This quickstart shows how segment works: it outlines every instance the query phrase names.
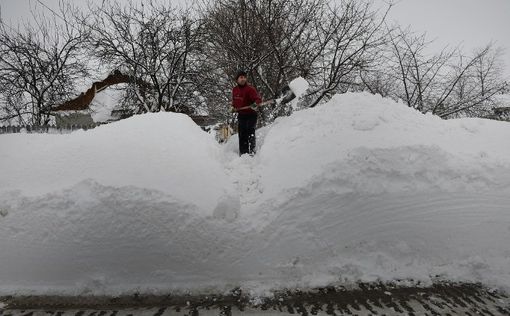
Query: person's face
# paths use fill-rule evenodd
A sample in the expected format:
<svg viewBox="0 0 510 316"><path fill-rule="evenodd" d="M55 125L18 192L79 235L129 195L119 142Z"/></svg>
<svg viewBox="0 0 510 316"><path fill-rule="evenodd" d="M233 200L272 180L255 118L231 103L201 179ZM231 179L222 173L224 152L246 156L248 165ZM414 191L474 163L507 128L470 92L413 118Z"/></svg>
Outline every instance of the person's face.
<svg viewBox="0 0 510 316"><path fill-rule="evenodd" d="M238 77L237 80L237 84L242 86L246 84L247 80L247 77L243 75L242 75Z"/></svg>

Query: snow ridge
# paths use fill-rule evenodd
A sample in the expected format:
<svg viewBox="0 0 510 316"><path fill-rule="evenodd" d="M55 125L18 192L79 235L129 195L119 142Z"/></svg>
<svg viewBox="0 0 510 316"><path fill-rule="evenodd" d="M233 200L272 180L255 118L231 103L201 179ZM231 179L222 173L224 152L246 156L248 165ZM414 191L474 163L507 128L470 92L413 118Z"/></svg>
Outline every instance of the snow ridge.
<svg viewBox="0 0 510 316"><path fill-rule="evenodd" d="M425 284L437 278L458 281L478 282L509 290L510 276L510 147L504 146L510 135L509 123L475 119L444 120L409 109L401 103L364 93L348 93L337 96L321 107L299 111L257 131L258 154L254 157L237 157L235 136L225 145L218 145L211 136L203 132L186 116L172 113L146 114L84 132L77 132L67 135L0 135L0 165L5 166L0 181L0 294L115 294L141 291L159 293L170 291L224 291L239 286L253 294L284 287L309 287L369 281L415 280Z"/></svg>

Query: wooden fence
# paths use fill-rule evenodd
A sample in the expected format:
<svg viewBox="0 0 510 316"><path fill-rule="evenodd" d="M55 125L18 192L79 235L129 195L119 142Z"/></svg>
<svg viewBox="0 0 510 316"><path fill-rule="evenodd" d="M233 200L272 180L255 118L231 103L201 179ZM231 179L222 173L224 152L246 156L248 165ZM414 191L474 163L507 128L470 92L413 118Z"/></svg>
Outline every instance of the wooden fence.
<svg viewBox="0 0 510 316"><path fill-rule="evenodd" d="M76 130L87 130L92 129L100 125L108 124L116 121L112 120L110 121L93 123L91 124L86 123L84 124L66 124L66 122L61 123L57 125L44 125L8 126L0 126L0 134L25 133L48 133L61 134L70 133ZM217 121L215 118L207 116L190 116L191 119L199 126L206 131L208 126L214 125Z"/></svg>
<svg viewBox="0 0 510 316"><path fill-rule="evenodd" d="M60 126L52 125L32 126L28 125L24 126L0 126L0 134L25 133L49 133L60 134L71 133L71 131L92 129L102 124L96 123L98 124L82 125L70 125Z"/></svg>

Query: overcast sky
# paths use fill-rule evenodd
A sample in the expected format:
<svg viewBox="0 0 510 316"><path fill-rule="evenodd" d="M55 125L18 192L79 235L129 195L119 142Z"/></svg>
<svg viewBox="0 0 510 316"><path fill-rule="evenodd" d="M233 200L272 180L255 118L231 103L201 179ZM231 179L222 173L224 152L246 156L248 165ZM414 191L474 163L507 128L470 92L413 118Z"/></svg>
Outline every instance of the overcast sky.
<svg viewBox="0 0 510 316"><path fill-rule="evenodd" d="M484 46L492 40L495 44L505 49L504 61L506 65L506 74L510 78L510 0L400 0L390 12L390 18L397 21L404 26L409 26L415 31L427 33L429 39L435 39L435 44L438 48L447 45L454 47L460 44L467 53L476 48ZM384 0L375 0L380 4Z"/></svg>
<svg viewBox="0 0 510 316"><path fill-rule="evenodd" d="M398 22L404 26L409 26L417 32L427 32L429 39L434 39L438 49L447 45L454 47L460 44L466 52L485 45L492 40L499 46L505 48L504 60L506 67L505 73L510 77L510 37L509 33L510 27L510 0L393 0L398 2L390 13L390 19ZM47 10L38 4L37 0L0 0L1 13L4 21L16 24L19 20L30 16L30 7L37 6L38 10ZM58 6L59 0L38 0L53 8ZM390 0L373 0L376 5L381 5ZM185 0L171 0L172 3L185 2ZM104 0L90 0L99 3ZM87 1L75 1L81 4Z"/></svg>

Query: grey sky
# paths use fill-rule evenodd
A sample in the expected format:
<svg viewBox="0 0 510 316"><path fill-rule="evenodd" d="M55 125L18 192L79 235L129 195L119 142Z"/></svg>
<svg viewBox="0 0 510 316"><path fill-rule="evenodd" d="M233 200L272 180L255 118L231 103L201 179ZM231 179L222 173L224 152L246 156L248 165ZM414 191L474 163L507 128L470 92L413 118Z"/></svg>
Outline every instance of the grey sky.
<svg viewBox="0 0 510 316"><path fill-rule="evenodd" d="M505 72L510 78L510 37L508 33L510 29L510 0L400 0L390 13L390 19L396 20L403 26L409 26L417 32L426 32L429 39L434 39L438 49L447 45L453 47L461 45L466 52L484 46L493 40L496 45L505 49L504 61L506 66ZM376 0L380 5L385 0Z"/></svg>
<svg viewBox="0 0 510 316"><path fill-rule="evenodd" d="M510 77L510 37L507 32L510 28L510 0L396 0L398 2L390 13L390 19L394 20L405 26L409 26L417 32L427 32L429 39L435 39L435 44L439 49L447 45L453 47L461 44L465 51L469 52L475 48L483 46L493 40L497 45L505 48L504 60L506 67L505 73ZM7 22L16 24L18 20L30 17L30 7L36 6L40 10L46 10L40 6L36 0L0 0L0 6L2 10L2 18ZM39 0L50 7L57 8L59 0ZM375 5L382 5L390 0L374 0ZM185 4L185 0L171 0L172 3L181 2ZM83 5L84 1L74 1ZM104 0L91 0L99 3Z"/></svg>

